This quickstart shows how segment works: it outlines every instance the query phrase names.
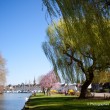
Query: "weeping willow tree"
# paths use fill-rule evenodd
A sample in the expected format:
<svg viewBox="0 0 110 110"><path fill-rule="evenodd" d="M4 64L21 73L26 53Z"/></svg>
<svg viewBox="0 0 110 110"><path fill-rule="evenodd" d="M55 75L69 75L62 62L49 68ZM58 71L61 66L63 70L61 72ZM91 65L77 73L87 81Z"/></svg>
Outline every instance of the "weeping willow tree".
<svg viewBox="0 0 110 110"><path fill-rule="evenodd" d="M103 49L105 53L109 56L110 56L109 47L110 49L110 44L109 29L107 25L105 25L105 22L107 22L107 24L109 19L110 21L110 0L42 0L43 4L47 7L47 10L51 18L56 17L63 17L64 21L66 24L68 33L71 34L72 30L73 32L73 28L72 26L70 27L71 23L70 25L70 18L73 24L74 23L83 19L87 20L86 21L86 27L87 27L85 31L87 31L89 35L88 37L91 37L91 43L94 44L96 39L91 31L91 27L94 23L97 24L100 37L102 41L105 45L105 47ZM83 27L79 27L79 29L81 28ZM108 23L110 24L110 22Z"/></svg>
<svg viewBox="0 0 110 110"><path fill-rule="evenodd" d="M110 18L109 16L110 14L110 0L42 0L43 3L46 7L48 12L51 17L57 17L61 16L66 19L67 18L69 17L73 19L76 17L81 18L82 16L86 16L84 14L86 13L90 15L93 11L93 14L101 13L103 17L107 19Z"/></svg>
<svg viewBox="0 0 110 110"><path fill-rule="evenodd" d="M72 29L71 34L69 33L68 32L66 23L62 20L61 19L58 23L54 23L54 25L49 26L48 30L47 31L48 41L43 43L43 48L46 55L52 63L55 69L55 70L59 71L60 70L62 75L65 80L69 80L71 82L75 81L76 77L74 77L77 73L77 76L79 72L84 73L86 79L82 87L81 92L80 98L85 98L87 88L91 83L93 80L94 76L94 72L97 70L101 71L102 70L108 69L110 66L110 62L109 58L105 52L104 51L105 46L101 38L100 37L100 32L98 31L99 27L98 28L97 23L92 24L90 28L91 28L91 33L88 33L88 31L83 31L88 29L85 18L81 20L78 20L74 23L70 20L71 23L69 23L73 30ZM92 37L91 39L91 34L94 35L94 43L95 44L91 43ZM109 20L108 23L106 21L105 24L106 25L110 28L110 26L108 26Z"/></svg>
<svg viewBox="0 0 110 110"><path fill-rule="evenodd" d="M86 94L87 88L93 80L94 76L94 71L103 70L108 69L110 66L110 51L109 53L110 45L110 15L109 17L110 11L110 1L104 0L43 0L44 5L46 6L49 13L51 17L60 15L58 16L62 17L59 23L54 23L54 25L49 27L47 32L48 40L48 41L43 44L43 48L45 53L47 56L51 61L55 69L60 71L63 77L64 78L70 81L71 81L75 80L73 76L73 74L78 74L77 70L79 70L83 73L84 73L86 79L83 85L82 86L81 91L80 98L85 98Z"/></svg>

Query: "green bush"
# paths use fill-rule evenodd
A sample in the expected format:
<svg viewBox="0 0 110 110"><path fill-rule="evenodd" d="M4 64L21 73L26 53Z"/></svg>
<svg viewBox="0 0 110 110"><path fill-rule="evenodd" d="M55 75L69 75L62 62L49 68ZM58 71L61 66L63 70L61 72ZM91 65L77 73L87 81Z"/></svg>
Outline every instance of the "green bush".
<svg viewBox="0 0 110 110"><path fill-rule="evenodd" d="M104 89L105 92L109 93L109 89Z"/></svg>
<svg viewBox="0 0 110 110"><path fill-rule="evenodd" d="M94 92L99 93L101 91L99 90L94 90Z"/></svg>

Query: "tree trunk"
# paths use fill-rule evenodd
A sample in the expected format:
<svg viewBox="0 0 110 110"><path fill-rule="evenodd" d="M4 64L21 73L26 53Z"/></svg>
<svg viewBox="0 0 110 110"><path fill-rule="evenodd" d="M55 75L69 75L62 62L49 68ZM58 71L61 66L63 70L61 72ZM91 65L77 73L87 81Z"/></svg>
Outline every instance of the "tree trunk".
<svg viewBox="0 0 110 110"><path fill-rule="evenodd" d="M82 86L81 89L81 93L79 97L79 99L83 99L86 98L87 89L88 87L92 82L94 77L93 70L90 69L88 72L88 75L86 75L86 80Z"/></svg>
<svg viewBox="0 0 110 110"><path fill-rule="evenodd" d="M48 88L47 91L47 96L48 96L52 95L50 93L50 88Z"/></svg>
<svg viewBox="0 0 110 110"><path fill-rule="evenodd" d="M42 90L45 96L45 88L42 89Z"/></svg>

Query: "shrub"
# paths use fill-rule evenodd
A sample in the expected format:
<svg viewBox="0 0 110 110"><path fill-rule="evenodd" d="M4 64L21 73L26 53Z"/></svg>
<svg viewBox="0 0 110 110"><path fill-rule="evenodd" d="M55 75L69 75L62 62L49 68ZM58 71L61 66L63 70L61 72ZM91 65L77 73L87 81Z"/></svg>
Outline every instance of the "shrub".
<svg viewBox="0 0 110 110"><path fill-rule="evenodd" d="M104 93L105 92L109 93L109 89L104 89Z"/></svg>
<svg viewBox="0 0 110 110"><path fill-rule="evenodd" d="M69 90L68 91L69 96L70 95L74 95L75 93L75 91L71 89Z"/></svg>
<svg viewBox="0 0 110 110"><path fill-rule="evenodd" d="M58 93L58 91L56 90L51 90L51 93Z"/></svg>

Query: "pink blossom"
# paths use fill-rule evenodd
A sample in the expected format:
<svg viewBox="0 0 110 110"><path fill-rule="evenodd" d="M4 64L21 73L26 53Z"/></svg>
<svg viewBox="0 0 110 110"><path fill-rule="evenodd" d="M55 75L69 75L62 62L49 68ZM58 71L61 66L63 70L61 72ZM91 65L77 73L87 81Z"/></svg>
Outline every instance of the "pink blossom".
<svg viewBox="0 0 110 110"><path fill-rule="evenodd" d="M41 88L50 89L55 87L56 89L58 87L59 83L58 84L59 79L53 70L51 71L42 77L41 82L40 80L40 84Z"/></svg>

